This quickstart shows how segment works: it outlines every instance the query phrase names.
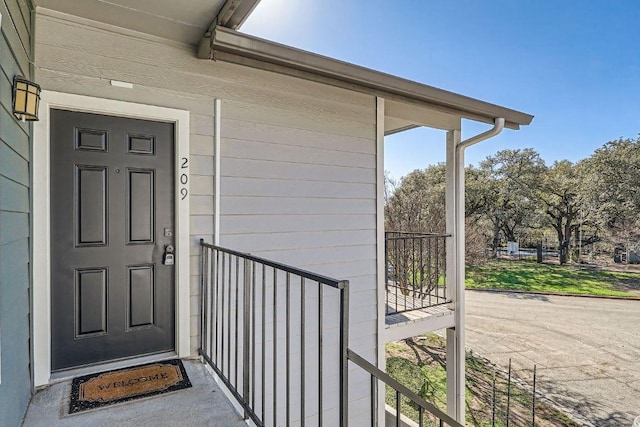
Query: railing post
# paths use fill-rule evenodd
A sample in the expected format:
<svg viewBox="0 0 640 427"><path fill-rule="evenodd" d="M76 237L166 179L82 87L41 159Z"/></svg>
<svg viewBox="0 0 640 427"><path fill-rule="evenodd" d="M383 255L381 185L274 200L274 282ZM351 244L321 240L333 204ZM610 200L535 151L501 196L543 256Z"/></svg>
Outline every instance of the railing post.
<svg viewBox="0 0 640 427"><path fill-rule="evenodd" d="M377 405L378 397L378 383L377 385L378 379L374 375L370 375L371 381L371 427L378 427L378 403Z"/></svg>
<svg viewBox="0 0 640 427"><path fill-rule="evenodd" d="M385 264L384 268L385 268L384 276L385 280L384 284L385 292L385 302L386 300L385 309L385 314L389 314L390 310L389 303L389 249L388 244L389 246L388 232L384 232L385 237L384 252L385 260Z"/></svg>
<svg viewBox="0 0 640 427"><path fill-rule="evenodd" d="M200 289L201 303L201 319L200 342L200 350L204 352L208 350L205 347L205 332L206 328L205 321L205 312L206 308L205 297L205 289L206 285L205 272L205 257L207 253L207 248L203 246L204 239L200 239L201 270L201 285Z"/></svg>
<svg viewBox="0 0 640 427"><path fill-rule="evenodd" d="M340 311L341 315L340 324L340 386L340 427L348 427L348 409L349 405L348 390L348 351L349 329L349 281L340 281Z"/></svg>
<svg viewBox="0 0 640 427"><path fill-rule="evenodd" d="M243 295L243 344L242 348L243 356L243 399L248 407L249 402L250 384L249 366L250 330L250 312L249 308L250 304L250 292L251 290L249 285L250 279L250 263L246 258L243 262L244 266ZM244 415L244 420L249 418L248 412L245 408Z"/></svg>

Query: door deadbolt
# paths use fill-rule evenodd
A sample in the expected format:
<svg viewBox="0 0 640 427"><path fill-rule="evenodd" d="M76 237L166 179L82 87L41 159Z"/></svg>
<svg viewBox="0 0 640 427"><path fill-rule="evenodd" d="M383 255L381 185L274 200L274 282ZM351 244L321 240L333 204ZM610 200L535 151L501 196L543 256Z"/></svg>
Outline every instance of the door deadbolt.
<svg viewBox="0 0 640 427"><path fill-rule="evenodd" d="M163 264L166 265L174 265L175 263L174 247L171 245L165 245L165 248L163 256Z"/></svg>

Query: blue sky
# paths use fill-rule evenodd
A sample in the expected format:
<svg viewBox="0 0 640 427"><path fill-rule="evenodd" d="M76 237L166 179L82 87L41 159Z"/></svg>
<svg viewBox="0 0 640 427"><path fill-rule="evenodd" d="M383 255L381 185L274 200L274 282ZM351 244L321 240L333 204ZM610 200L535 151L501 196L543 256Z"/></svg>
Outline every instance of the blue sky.
<svg viewBox="0 0 640 427"><path fill-rule="evenodd" d="M262 0L241 31L282 43L396 75L535 115L533 123L519 131L505 130L500 136L467 149L467 163L475 163L504 148L534 147L547 163L563 159L577 161L588 156L607 141L621 137L636 137L640 131L640 0L485 0ZM385 168L398 178L413 170L444 160L444 132L421 129L385 139ZM463 139L488 127L466 121L463 126Z"/></svg>

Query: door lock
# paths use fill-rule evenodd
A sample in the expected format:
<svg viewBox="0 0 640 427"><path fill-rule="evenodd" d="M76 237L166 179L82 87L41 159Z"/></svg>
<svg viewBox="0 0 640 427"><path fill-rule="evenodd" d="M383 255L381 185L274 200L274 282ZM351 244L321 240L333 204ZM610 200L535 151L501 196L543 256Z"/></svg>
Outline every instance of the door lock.
<svg viewBox="0 0 640 427"><path fill-rule="evenodd" d="M171 245L165 245L165 248L163 256L163 261L162 261L164 265L174 265L175 263L174 247Z"/></svg>

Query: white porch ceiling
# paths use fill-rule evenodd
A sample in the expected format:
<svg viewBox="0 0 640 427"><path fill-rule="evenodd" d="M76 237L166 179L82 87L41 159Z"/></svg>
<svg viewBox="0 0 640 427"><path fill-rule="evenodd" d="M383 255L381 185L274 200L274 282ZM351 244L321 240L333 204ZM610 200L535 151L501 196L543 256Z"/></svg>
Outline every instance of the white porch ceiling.
<svg viewBox="0 0 640 427"><path fill-rule="evenodd" d="M180 42L194 45L198 43L224 5L226 0L74 0L34 0L35 6L45 8L117 26L144 33ZM238 3L250 3L255 5L254 1L240 1L234 0ZM241 10L248 15L252 8Z"/></svg>
<svg viewBox="0 0 640 427"><path fill-rule="evenodd" d="M460 129L461 119L460 115L439 111L435 108L431 109L419 105L387 99L385 99L385 134L387 135L413 128L422 126L445 130L451 130Z"/></svg>

